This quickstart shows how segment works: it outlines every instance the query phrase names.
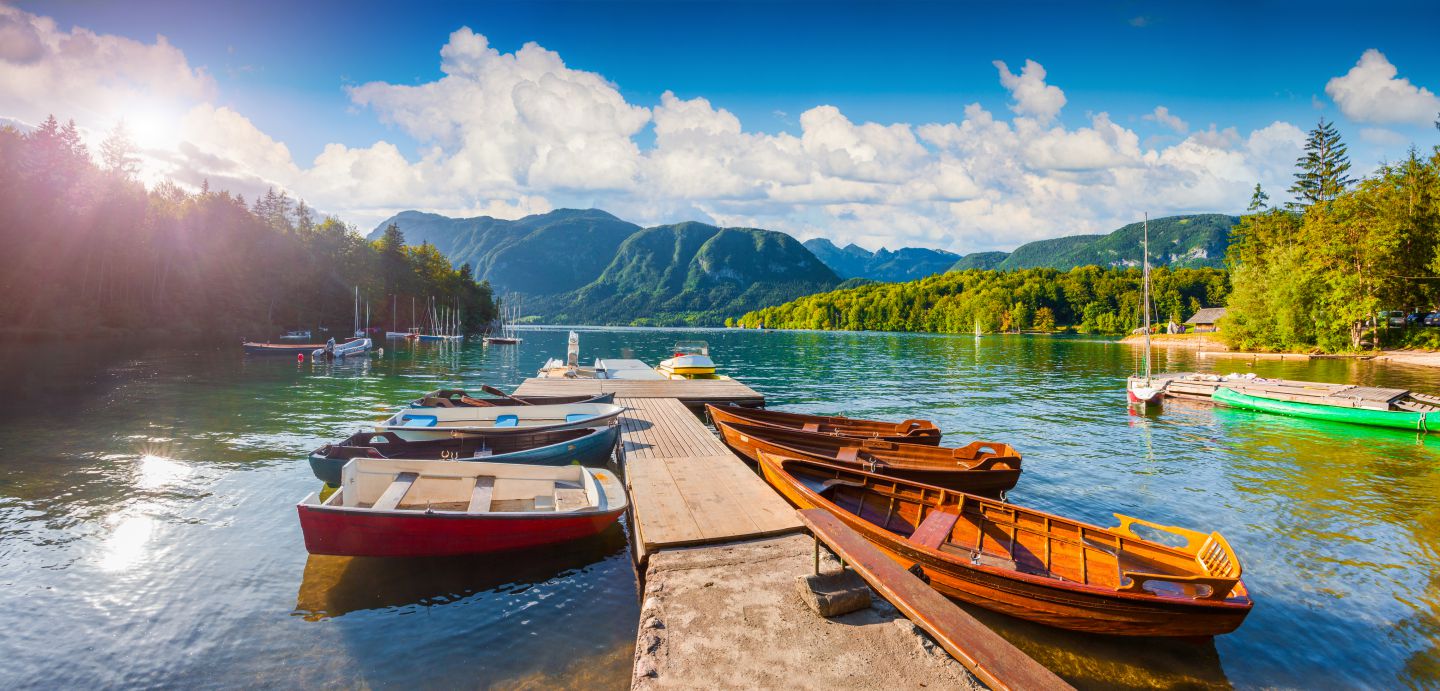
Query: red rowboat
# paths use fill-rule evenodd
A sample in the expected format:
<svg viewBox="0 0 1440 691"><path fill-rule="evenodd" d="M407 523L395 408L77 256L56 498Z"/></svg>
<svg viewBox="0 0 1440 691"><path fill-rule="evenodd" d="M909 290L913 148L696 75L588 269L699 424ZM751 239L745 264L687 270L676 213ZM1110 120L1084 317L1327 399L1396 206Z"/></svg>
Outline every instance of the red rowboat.
<svg viewBox="0 0 1440 691"><path fill-rule="evenodd" d="M341 489L322 501L316 493L305 498L297 507L307 550L313 554L374 557L420 557L476 554L546 546L596 535L616 521L628 503L621 481L609 470L571 466L553 467L501 463L375 459L356 458L343 468Z"/></svg>

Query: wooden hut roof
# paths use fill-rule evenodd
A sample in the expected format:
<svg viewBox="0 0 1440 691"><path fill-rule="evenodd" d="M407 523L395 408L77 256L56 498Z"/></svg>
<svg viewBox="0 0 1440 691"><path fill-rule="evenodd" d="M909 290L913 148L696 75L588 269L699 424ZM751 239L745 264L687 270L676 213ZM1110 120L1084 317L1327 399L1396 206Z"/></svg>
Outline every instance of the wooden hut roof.
<svg viewBox="0 0 1440 691"><path fill-rule="evenodd" d="M1226 308L1220 307L1214 308L1203 308L1197 312L1184 323L1190 324L1212 324L1217 323L1219 319L1225 316Z"/></svg>

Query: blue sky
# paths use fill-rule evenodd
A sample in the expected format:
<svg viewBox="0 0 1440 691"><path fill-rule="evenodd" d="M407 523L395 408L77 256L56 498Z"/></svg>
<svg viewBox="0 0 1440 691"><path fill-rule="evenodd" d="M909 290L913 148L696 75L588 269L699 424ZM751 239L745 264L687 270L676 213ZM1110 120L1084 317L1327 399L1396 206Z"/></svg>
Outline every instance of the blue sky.
<svg viewBox="0 0 1440 691"><path fill-rule="evenodd" d="M762 3L648 2L347 3L321 4L258 2L215 8L206 3L21 2L18 7L34 16L54 18L60 32L80 29L152 45L160 34L213 83L201 101L239 114L270 139L284 144L302 173L329 143L359 149L390 142L412 164L437 145L453 156L462 146L397 123L398 93L383 106L358 103L350 87L363 84L424 85L442 79L440 51L459 27L468 27L501 55L513 54L529 41L555 53L567 71L598 74L631 106L654 110L668 90L681 102L704 98L711 110L732 113L745 133L804 136L801 113L831 105L853 126L964 122L970 103L1009 123L1022 146L1036 137L1020 133L1017 97L997 76L997 59L1018 75L1028 59L1043 67L1044 83L1063 91L1064 108L1038 116L1041 125L1067 135L1097 128L1096 114L1136 137L1139 153L1125 154L1138 167L1146 150L1162 153L1211 126L1235 129L1224 149L1279 121L1306 130L1322 115L1338 121L1360 169L1400 155L1410 142L1428 149L1440 136L1418 119L1384 122L1383 103L1342 110L1325 88L1372 49L1423 97L1440 89L1440 50L1434 49L1440 3L1322 3L1170 4L1137 2L998 4L920 3L852 4L821 2ZM1072 212L1059 202L998 213L1043 190L982 181L974 146L967 142L953 158L978 188L899 205L915 213L912 230L883 235L876 221L846 225L865 213L832 194L785 209L783 194L751 206L698 195L616 194L614 185L538 184L524 173L505 185L457 190L451 208L485 208L486 195L509 196L516 210L590 202L627 211L642 223L685 219L669 215L778 227L802 235L823 234L872 246L908 242L965 251L1076 229L1101 230L1132 212L1116 203ZM1240 171L1220 190L1144 201L1154 211L1239 210ZM1081 176L1104 166L1031 162L1028 172L1063 170L1054 183L1080 186L1056 198L1096 192ZM622 133L648 158L656 150L655 118ZM902 183L869 173L856 177L817 168L810 175L825 182ZM1257 163L1253 145L1244 160L1251 177L1283 184L1278 165ZM374 221L394 203L341 207L359 222ZM975 206L986 196L986 210L938 210L938 200ZM1184 129L1154 117L1159 105L1186 123ZM272 180L308 197L298 178ZM915 130L934 162L945 154ZM1122 186L1100 194L1147 193ZM873 205L882 192L851 202ZM1190 155L1176 148L1168 165ZM633 184L644 186L644 160ZM1195 163L1215 171L1230 163ZM1150 195L1172 188L1154 183ZM1045 226L1022 233L1025 222Z"/></svg>

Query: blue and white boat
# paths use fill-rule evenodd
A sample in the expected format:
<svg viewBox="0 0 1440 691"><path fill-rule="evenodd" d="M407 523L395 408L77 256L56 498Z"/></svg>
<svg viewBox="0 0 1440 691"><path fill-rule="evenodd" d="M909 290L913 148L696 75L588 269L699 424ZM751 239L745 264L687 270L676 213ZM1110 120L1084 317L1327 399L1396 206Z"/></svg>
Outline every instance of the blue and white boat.
<svg viewBox="0 0 1440 691"><path fill-rule="evenodd" d="M624 410L623 406L601 403L576 403L570 404L476 407L460 407L406 408L374 426L377 432L393 432L406 441L418 441L447 438L458 434L477 433L490 434L526 434L538 431L593 427L611 424Z"/></svg>

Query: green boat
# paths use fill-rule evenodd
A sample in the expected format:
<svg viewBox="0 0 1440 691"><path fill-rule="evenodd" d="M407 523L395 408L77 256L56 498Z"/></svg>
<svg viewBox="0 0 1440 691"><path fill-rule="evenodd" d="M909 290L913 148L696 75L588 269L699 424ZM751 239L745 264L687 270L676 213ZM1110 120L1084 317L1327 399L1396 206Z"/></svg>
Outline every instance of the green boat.
<svg viewBox="0 0 1440 691"><path fill-rule="evenodd" d="M1333 421L1354 424L1428 432L1431 425L1440 426L1440 411L1418 411L1357 407L1320 403L1299 402L1240 392L1234 389L1223 386L1216 388L1212 396L1214 402L1236 408L1272 413L1302 418ZM1426 420L1429 414L1437 415L1435 420Z"/></svg>

